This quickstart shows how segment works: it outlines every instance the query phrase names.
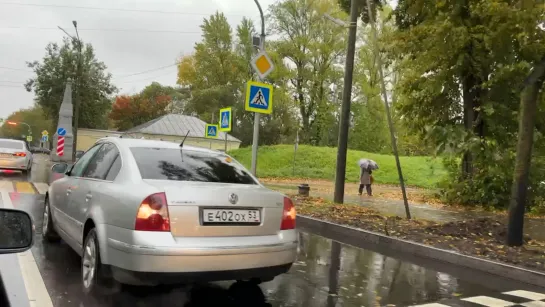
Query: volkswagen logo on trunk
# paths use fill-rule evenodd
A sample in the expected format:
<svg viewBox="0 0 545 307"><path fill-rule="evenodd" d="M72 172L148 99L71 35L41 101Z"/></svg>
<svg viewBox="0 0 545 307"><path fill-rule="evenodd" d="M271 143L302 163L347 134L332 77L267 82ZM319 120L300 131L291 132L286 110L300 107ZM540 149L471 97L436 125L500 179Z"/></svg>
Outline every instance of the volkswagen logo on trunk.
<svg viewBox="0 0 545 307"><path fill-rule="evenodd" d="M229 202L232 204L236 204L238 201L238 196L236 194L232 193L231 193L228 198Z"/></svg>

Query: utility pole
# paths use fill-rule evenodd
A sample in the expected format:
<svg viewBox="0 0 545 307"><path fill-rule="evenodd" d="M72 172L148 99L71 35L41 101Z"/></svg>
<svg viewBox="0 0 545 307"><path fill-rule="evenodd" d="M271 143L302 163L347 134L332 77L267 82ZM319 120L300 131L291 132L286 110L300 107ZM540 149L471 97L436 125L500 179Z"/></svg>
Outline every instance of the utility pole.
<svg viewBox="0 0 545 307"><path fill-rule="evenodd" d="M79 111L81 103L82 74L82 46L77 27L77 21L74 20L73 23L76 33L78 45L78 60L77 73L76 94L74 116L73 145L73 153L72 160L74 163L76 159L77 143L79 123Z"/></svg>
<svg viewBox="0 0 545 307"><path fill-rule="evenodd" d="M381 89L385 105L386 114L390 132L393 153L394 153L400 184L402 192L406 214L406 219L411 219L411 216L407 197L406 192L402 170L399 158L397 146L397 141L395 135L394 128L389 105L388 98L382 65L382 61L378 46L377 32L376 28L375 19L369 0L367 0L367 8L370 20L373 39L373 51L376 61L378 68L379 75L381 82ZM353 2L356 0L352 0Z"/></svg>
<svg viewBox="0 0 545 307"><path fill-rule="evenodd" d="M253 175L257 177L257 163L258 143L259 139L260 117L260 113L254 111L254 124L253 131L252 152L251 171ZM257 6L260 13L261 23L261 28L260 43L259 45L260 51L264 51L265 37L265 21L263 11L260 4L258 0L254 0ZM259 78L262 82L261 78Z"/></svg>
<svg viewBox="0 0 545 307"><path fill-rule="evenodd" d="M348 34L347 51L345 63L344 83L340 121L339 126L339 133L336 170L335 182L334 201L336 203L343 203L344 201L346 167L347 153L350 112L354 63L356 41L358 10L358 0L351 0L350 17L350 21Z"/></svg>

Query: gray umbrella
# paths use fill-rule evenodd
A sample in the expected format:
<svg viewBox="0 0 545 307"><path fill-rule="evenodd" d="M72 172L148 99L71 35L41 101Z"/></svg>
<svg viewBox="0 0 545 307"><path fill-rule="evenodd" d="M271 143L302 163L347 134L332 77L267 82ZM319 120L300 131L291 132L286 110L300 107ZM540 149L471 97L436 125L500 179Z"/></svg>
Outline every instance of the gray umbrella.
<svg viewBox="0 0 545 307"><path fill-rule="evenodd" d="M363 169L368 169L369 167L372 171L373 170L379 169L379 168L378 164L374 161L370 159L363 158L358 161L358 165Z"/></svg>

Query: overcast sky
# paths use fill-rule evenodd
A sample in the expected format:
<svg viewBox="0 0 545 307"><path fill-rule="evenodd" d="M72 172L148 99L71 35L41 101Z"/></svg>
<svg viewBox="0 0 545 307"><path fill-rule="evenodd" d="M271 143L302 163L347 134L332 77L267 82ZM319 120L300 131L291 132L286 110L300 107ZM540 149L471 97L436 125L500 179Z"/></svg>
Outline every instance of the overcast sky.
<svg viewBox="0 0 545 307"><path fill-rule="evenodd" d="M33 106L33 93L27 93L22 84L34 74L26 66L27 61L41 60L45 53L45 46L50 42L61 42L64 33L56 27L60 26L72 34L76 34L72 25L72 20L77 20L80 37L87 43L92 43L98 59L104 62L113 76L113 82L120 89L120 93L135 93L153 81L157 81L165 85L175 85L176 77L176 66L155 70L172 64L182 55L191 53L196 42L200 41L201 32L199 26L204 18L219 10L226 15L232 27L236 26L244 16L251 18L259 26L259 13L253 0L79 0L0 0L0 119L19 109ZM264 10L276 0L259 0ZM141 11L158 11L171 13L147 12Z"/></svg>

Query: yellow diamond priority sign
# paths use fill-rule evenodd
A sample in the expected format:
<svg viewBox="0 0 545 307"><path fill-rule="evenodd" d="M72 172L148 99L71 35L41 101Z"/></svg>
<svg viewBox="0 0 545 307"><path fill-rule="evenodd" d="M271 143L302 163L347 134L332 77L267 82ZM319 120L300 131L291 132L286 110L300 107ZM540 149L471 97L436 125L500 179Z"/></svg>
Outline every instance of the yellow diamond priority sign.
<svg viewBox="0 0 545 307"><path fill-rule="evenodd" d="M263 79L267 77L274 69L274 65L273 63L265 51L261 51L251 59L251 64L254 70L258 75L261 79Z"/></svg>

